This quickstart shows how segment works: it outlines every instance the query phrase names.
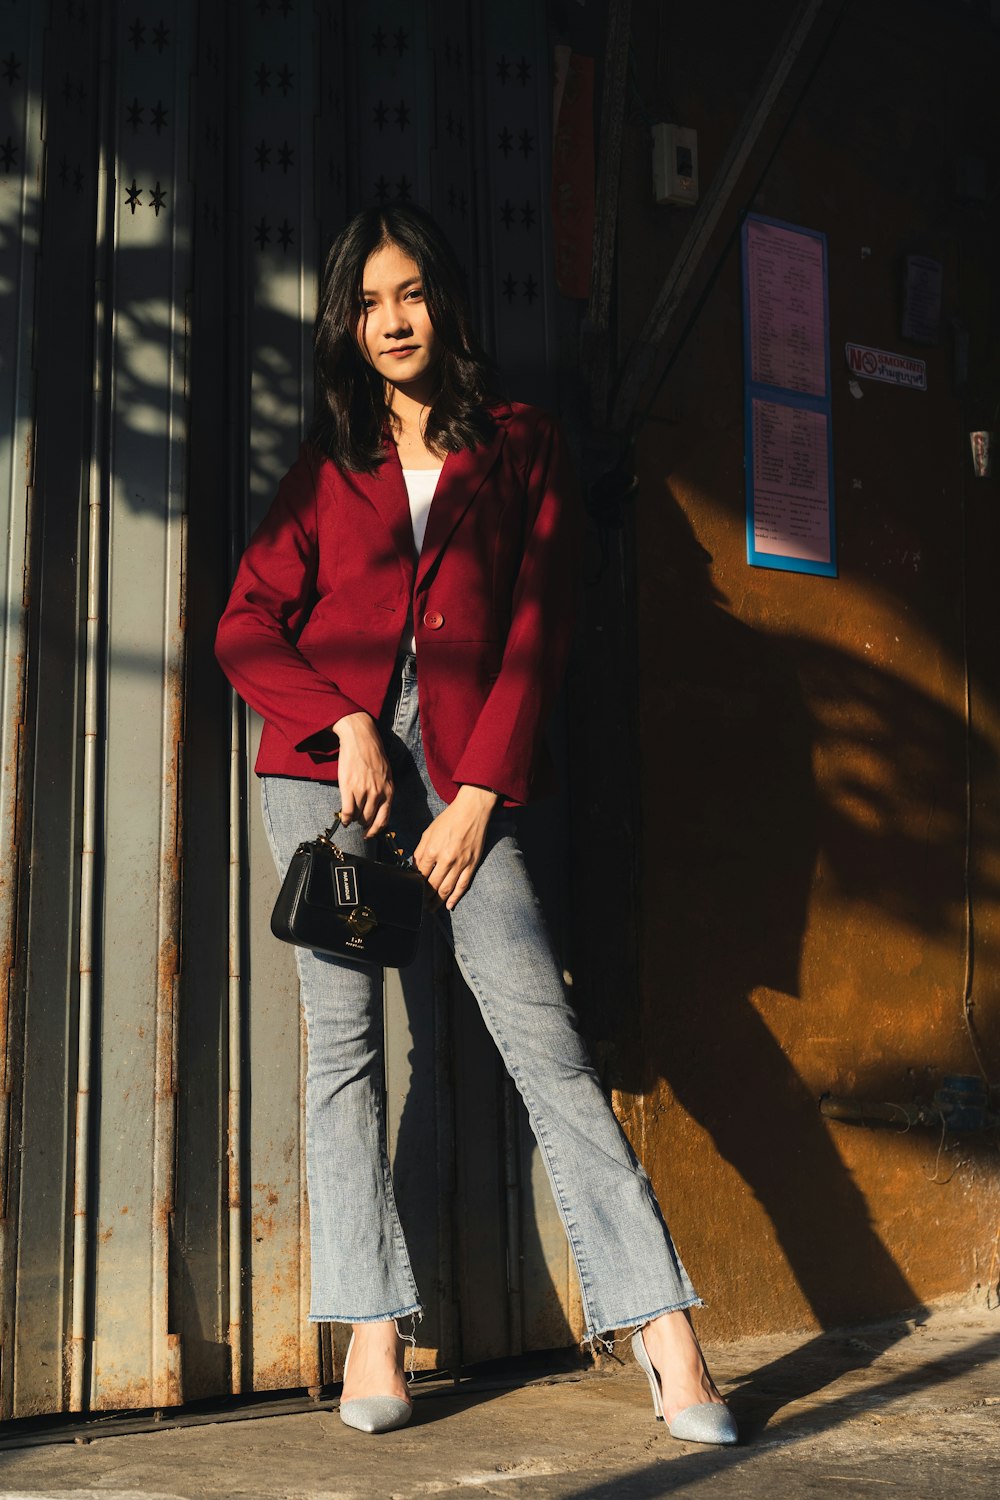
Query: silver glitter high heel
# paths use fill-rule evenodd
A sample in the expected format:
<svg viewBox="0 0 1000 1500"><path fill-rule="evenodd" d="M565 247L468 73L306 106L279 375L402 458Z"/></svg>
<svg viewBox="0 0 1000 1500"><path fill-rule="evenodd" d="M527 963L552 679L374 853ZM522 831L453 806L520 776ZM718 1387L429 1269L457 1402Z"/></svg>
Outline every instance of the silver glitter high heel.
<svg viewBox="0 0 1000 1500"><path fill-rule="evenodd" d="M340 1418L347 1425L357 1430L371 1434L383 1433L403 1426L412 1418L412 1403L401 1398L387 1395L351 1398L346 1401L341 1400L339 1407ZM354 1341L353 1330L345 1358L343 1377L345 1382L350 1355Z"/></svg>
<svg viewBox="0 0 1000 1500"><path fill-rule="evenodd" d="M715 1403L698 1403L681 1410L668 1425L670 1435L680 1440L712 1444L728 1445L738 1442L737 1423L726 1405ZM647 1376L652 1395L655 1418L659 1421L665 1421L659 1379L646 1350L641 1328L632 1335L631 1346L636 1361Z"/></svg>

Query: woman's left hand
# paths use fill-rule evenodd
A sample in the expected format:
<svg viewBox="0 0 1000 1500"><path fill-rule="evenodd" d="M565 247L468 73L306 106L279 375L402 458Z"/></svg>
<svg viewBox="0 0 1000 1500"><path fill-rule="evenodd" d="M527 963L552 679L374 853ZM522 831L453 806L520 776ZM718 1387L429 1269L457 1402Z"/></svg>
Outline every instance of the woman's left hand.
<svg viewBox="0 0 1000 1500"><path fill-rule="evenodd" d="M430 824L424 832L414 852L412 860L449 911L454 909L471 882L481 857L490 815L498 798L496 793L484 788L463 784L452 802Z"/></svg>

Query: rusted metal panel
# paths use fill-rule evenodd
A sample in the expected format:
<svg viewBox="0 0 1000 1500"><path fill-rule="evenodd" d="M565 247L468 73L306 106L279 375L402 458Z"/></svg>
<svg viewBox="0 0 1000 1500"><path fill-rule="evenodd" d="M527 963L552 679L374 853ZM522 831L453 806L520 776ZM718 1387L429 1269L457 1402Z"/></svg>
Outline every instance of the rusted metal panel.
<svg viewBox="0 0 1000 1500"><path fill-rule="evenodd" d="M188 96L192 41L189 5L116 9L114 40L114 276L109 358L112 405L107 490L102 723L99 946L100 1012L95 1025L99 1111L94 1119L92 1408L165 1404L179 1401L178 1345L168 1324L168 1260L173 1202L175 1039L180 864L179 781L183 712L186 296L189 272L189 199L186 187Z"/></svg>
<svg viewBox="0 0 1000 1500"><path fill-rule="evenodd" d="M253 1330L244 1365L252 1389L282 1389L315 1383L318 1378L318 1340L309 1350L309 1329L303 1329L303 1308L308 1277L305 1197L302 1180L303 1148L301 1106L304 1078L299 1009L293 955L270 937L269 918L276 891L275 869L259 820L258 806L251 802L248 871L247 944L252 982L249 996L246 1034L249 1038L244 1077L249 1080L249 1100L243 1111L247 1136L243 1151L245 1166L247 1301L243 1319Z"/></svg>
<svg viewBox="0 0 1000 1500"><path fill-rule="evenodd" d="M458 0L387 5L379 17L330 7L135 5L128 13L108 1L31 17L32 51L11 48L39 82L33 117L35 167L46 123L44 302L34 322L41 345L38 528L33 538L27 771L20 801L32 850L24 907L26 1003L16 1009L6 1078L24 1077L22 1177L8 1184L0 1409L20 1413L166 1404L230 1390L314 1385L344 1342L311 1326L302 1108L305 1050L292 955L268 934L276 877L260 823L253 763L258 725L223 689L210 646L237 556L292 459L310 408L312 323L321 248L354 207L373 201L429 200L452 234L488 326L500 302L507 357L536 372L548 346L547 320L537 318L542 276L524 283L525 315L508 315L495 240L511 243L492 159L497 98L514 78L520 149L535 212L519 201L519 250L532 266L544 260L544 36L529 6L484 39L477 10ZM529 1248L535 1216L555 1212L546 1185L538 1198L521 1109L439 939L404 984L388 976L386 1080L391 1151L426 1312L419 1364L454 1363L537 1343L530 1277L550 1261ZM21 743L15 673L4 678L0 815L9 869L19 846L12 776ZM22 569L29 490L25 475L4 561L9 582ZM16 307L25 344L34 241L22 234ZM21 593L7 588L8 660L20 666ZM4 201L30 220L30 171ZM0 886L0 930L14 934L11 881Z"/></svg>
<svg viewBox="0 0 1000 1500"><path fill-rule="evenodd" d="M92 429L95 307L101 302L94 233L98 185L97 115L102 74L98 64L101 15L80 8L54 25L39 6L44 21L43 102L45 237L35 309L36 390L36 502L31 553L28 755L22 798L30 851L30 881L24 881L25 973L24 1104L21 1160L23 1180L18 1228L19 1259L28 1273L18 1276L15 1358L15 1415L58 1410L70 1400L63 1344L73 1327L72 1266L77 1227L72 1198L78 1161L75 1146L79 1074L77 1042L80 1025L80 815L83 750L83 660L87 627L87 529Z"/></svg>

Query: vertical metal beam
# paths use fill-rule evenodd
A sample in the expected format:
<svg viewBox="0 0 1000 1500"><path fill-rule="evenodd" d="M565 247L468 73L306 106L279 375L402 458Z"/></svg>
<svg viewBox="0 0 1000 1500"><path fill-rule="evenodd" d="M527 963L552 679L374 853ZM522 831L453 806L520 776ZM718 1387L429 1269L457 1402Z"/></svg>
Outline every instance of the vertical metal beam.
<svg viewBox="0 0 1000 1500"><path fill-rule="evenodd" d="M243 1312L242 1289L243 1272L242 1187L242 969L243 932L242 927L243 894L242 885L243 851L243 754L242 711L235 693L231 691L230 712L229 849L229 885L227 1071L228 1126L227 1137L228 1181L228 1341L230 1349L230 1389L237 1395L243 1390ZM234 336L234 350L240 347Z"/></svg>
<svg viewBox="0 0 1000 1500"><path fill-rule="evenodd" d="M631 0L608 0L607 42L604 57L598 165L597 172L591 297L588 310L589 326L584 347L584 359L591 371L591 410L594 423L601 429L606 419L611 364L610 319L615 260L615 252L631 19Z"/></svg>
<svg viewBox="0 0 1000 1500"><path fill-rule="evenodd" d="M239 183L238 251L242 281L243 359L236 388L245 399L237 553L270 503L282 475L296 455L311 402L311 336L317 281L317 234L313 191L318 15L312 7L255 7L239 12L240 131L233 168ZM239 794L245 867L242 896L244 999L241 1133L244 1170L242 1219L247 1266L242 1314L244 1377L260 1390L319 1382L319 1333L304 1317L308 1276L302 1130L303 1067L298 990L292 953L272 940L267 921L277 882L259 811L259 787L252 769L260 722L246 710Z"/></svg>
<svg viewBox="0 0 1000 1500"><path fill-rule="evenodd" d="M108 389L109 309L113 300L112 226L114 182L111 109L113 62L113 28L109 6L101 6L97 87L99 101L95 241L94 325L92 380L93 390L88 478L86 625L84 680L83 773L79 943L79 994L73 1180L72 1290L67 1360L68 1409L75 1412L84 1410L89 1336L91 1169L91 1095L95 993L95 954L98 926L98 825L104 728L102 711L104 540L108 456L110 441L110 403Z"/></svg>
<svg viewBox="0 0 1000 1500"><path fill-rule="evenodd" d="M180 905L183 834L180 815L183 763L186 523L185 518L185 388L187 244L183 216L175 211L171 221L170 285L167 339L167 401L165 440L164 586L161 743L161 793L158 869L156 1004L154 1061L152 1335L153 1403L175 1405L182 1401L178 1334L170 1330L169 1284L170 1226L174 1208L177 1046L177 983L180 965ZM175 200L187 175L180 151L187 148L187 133L177 130L173 138L173 180ZM174 102L177 113L186 105L187 72L183 65L176 68ZM180 27L175 44L183 46L185 33ZM176 20L185 21L178 8Z"/></svg>
<svg viewBox="0 0 1000 1500"><path fill-rule="evenodd" d="M189 486L184 523L184 615L186 623L182 757L183 894L180 931L181 959L177 988L176 1153L175 1210L171 1238L169 1331L181 1334L185 1401L230 1390L228 1238L229 1192L227 1042L230 823L227 784L230 761L231 709L211 647L229 578L230 529L225 499L230 482L230 371L232 358L225 202L227 175L226 131L229 118L228 5L196 8L190 54L189 181L191 251L186 350L187 425L185 455ZM161 963L161 982L171 965Z"/></svg>
<svg viewBox="0 0 1000 1500"><path fill-rule="evenodd" d="M242 1393L244 1380L243 1286L244 1262L243 1205L243 1019L244 997L243 956L245 945L243 925L244 813L243 794L245 757L242 704L230 688L228 928L227 1043L227 1183L228 1341L230 1353L230 1390L235 1394ZM234 577L246 533L247 453L247 417L243 373L247 367L246 290L243 255L241 172L242 117L240 109L241 79L238 72L232 84L235 105L226 112L226 180L224 253L229 267L227 319L228 335L227 379L229 400L227 412L230 546L230 578ZM227 56L242 64L240 33L242 7L237 0L230 0L227 12Z"/></svg>
<svg viewBox="0 0 1000 1500"><path fill-rule="evenodd" d="M0 373L0 559L2 650L0 665L0 1416L11 1411L13 1395L12 1351L15 1245L13 1240L10 1196L11 1104L15 1081L9 1045L13 1035L9 1016L16 959L19 870L19 799L25 672L27 569L33 458L33 313L41 195L41 48L43 16L37 8L16 18L18 51L19 77L12 67L0 120L5 126L7 149L4 180L0 181L0 227L2 231L1 273L11 288L0 326L5 355Z"/></svg>

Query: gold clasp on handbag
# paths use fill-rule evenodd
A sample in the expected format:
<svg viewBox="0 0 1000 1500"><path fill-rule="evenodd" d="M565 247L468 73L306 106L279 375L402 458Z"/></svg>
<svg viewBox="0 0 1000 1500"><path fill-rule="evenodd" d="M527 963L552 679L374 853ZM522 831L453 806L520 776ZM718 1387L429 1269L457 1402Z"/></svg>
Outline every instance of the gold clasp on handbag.
<svg viewBox="0 0 1000 1500"><path fill-rule="evenodd" d="M363 937L378 925L376 916L369 906L360 906L352 909L344 919L347 925L355 936Z"/></svg>

